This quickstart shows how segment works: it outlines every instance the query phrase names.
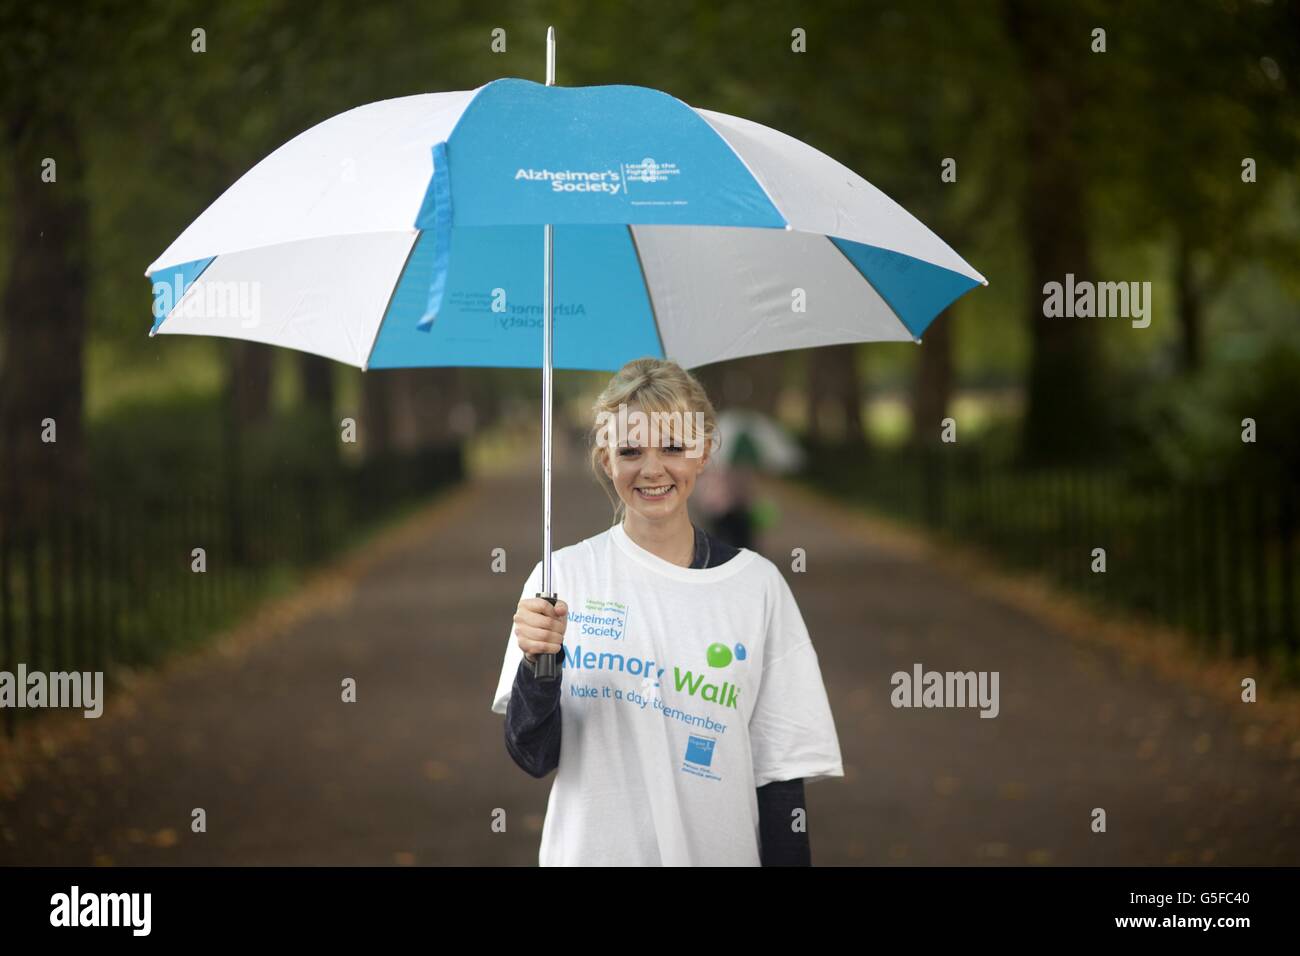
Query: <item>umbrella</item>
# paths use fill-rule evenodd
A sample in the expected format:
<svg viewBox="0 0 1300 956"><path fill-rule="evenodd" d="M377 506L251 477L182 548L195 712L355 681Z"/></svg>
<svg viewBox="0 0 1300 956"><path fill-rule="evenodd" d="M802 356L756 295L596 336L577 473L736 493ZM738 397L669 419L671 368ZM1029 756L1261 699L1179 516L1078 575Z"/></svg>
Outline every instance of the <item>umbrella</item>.
<svg viewBox="0 0 1300 956"><path fill-rule="evenodd" d="M638 356L666 357L687 368L765 352L863 341L918 340L935 315L984 278L906 210L840 163L797 139L746 119L688 105L665 92L632 85L554 86L554 29L548 30L546 84L506 77L471 90L406 96L363 105L321 122L270 153L215 200L146 270L155 294L153 334L197 334L241 338L318 354L365 369L462 366L543 369L543 593L551 603L551 425L553 369L614 370ZM554 679L554 655L541 655L538 675Z"/></svg>

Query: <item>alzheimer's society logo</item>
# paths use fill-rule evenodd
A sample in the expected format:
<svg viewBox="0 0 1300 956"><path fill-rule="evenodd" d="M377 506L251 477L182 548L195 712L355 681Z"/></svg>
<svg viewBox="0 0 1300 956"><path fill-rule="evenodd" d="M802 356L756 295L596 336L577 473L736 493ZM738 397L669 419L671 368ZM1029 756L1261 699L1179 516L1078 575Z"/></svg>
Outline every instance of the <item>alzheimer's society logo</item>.
<svg viewBox="0 0 1300 956"><path fill-rule="evenodd" d="M516 182L523 181L542 184L549 183L549 188L552 193L571 192L603 193L613 195L622 194L624 186L620 173L615 170L559 170L519 168L514 178Z"/></svg>
<svg viewBox="0 0 1300 956"><path fill-rule="evenodd" d="M578 625L580 636L599 637L620 640L625 636L627 613L627 605L616 601L593 599L588 599L579 612L569 614L569 623Z"/></svg>
<svg viewBox="0 0 1300 956"><path fill-rule="evenodd" d="M663 182L680 175L681 171L676 163L659 161L650 156L636 161L622 164L621 172L615 169L593 170L518 168L514 176L515 181L543 184L552 192L596 192L621 195L625 190L625 182L652 183Z"/></svg>

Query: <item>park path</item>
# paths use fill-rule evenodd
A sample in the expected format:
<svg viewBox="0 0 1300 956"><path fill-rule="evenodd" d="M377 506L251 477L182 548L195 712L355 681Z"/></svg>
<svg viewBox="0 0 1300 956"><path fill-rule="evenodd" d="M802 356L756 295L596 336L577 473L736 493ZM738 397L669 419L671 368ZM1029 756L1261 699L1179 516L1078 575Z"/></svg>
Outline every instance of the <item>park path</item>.
<svg viewBox="0 0 1300 956"><path fill-rule="evenodd" d="M70 738L0 767L0 864L260 864L357 865L534 864L550 779L534 781L513 765L502 743L502 719L489 708L521 583L540 551L537 445L524 443L513 473L485 474L451 491L365 553L305 587L290 605L111 701L100 721L77 720ZM1300 762L1282 746L1264 745L1223 700L1125 663L1117 652L1078 639L966 583L951 569L883 536L839 506L769 480L783 519L761 548L786 571L818 651L840 738L847 777L808 787L810 832L816 864L1300 864ZM997 719L980 719L976 710L904 710L890 706L890 675L918 663L935 670L997 670L1002 706ZM556 441L554 538L558 546L608 526L611 510L572 448ZM808 553L807 572L790 574L788 556L796 545ZM506 548L509 573L490 573L491 548ZM357 680L358 703L340 703L340 680ZM1093 807L1107 809L1107 833L1089 831ZM207 833L189 830L194 807L207 811ZM509 814L506 834L490 828L495 807Z"/></svg>

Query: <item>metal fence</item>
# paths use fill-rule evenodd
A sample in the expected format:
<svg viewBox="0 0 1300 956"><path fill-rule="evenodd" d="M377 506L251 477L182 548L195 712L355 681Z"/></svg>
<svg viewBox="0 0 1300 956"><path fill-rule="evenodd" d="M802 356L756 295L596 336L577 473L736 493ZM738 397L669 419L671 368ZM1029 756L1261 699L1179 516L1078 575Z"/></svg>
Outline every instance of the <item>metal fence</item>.
<svg viewBox="0 0 1300 956"><path fill-rule="evenodd" d="M193 479L175 482L176 491L145 499L123 488L78 499L39 526L19 521L0 527L0 650L4 670L16 675L19 662L30 672L111 671L114 665L146 666L179 649L190 646L238 616L253 601L291 583L297 570L320 562L382 518L393 515L463 476L460 447L454 446L370 460L360 466L340 466L316 474L264 472L236 488L228 482ZM28 710L6 706L4 719L10 736ZM197 548L206 567L199 571Z"/></svg>
<svg viewBox="0 0 1300 956"><path fill-rule="evenodd" d="M1300 485L1288 480L1260 477L1178 483L1145 479L1117 470L1021 469L985 451L953 445L895 451L846 452L811 449L805 481L887 516L984 547L1006 565L1042 572L1057 584L1103 604L1183 630L1206 653L1235 656L1253 655L1271 664L1285 681L1300 682L1297 622L1297 519ZM1099 572L1094 549L1104 549L1105 570Z"/></svg>

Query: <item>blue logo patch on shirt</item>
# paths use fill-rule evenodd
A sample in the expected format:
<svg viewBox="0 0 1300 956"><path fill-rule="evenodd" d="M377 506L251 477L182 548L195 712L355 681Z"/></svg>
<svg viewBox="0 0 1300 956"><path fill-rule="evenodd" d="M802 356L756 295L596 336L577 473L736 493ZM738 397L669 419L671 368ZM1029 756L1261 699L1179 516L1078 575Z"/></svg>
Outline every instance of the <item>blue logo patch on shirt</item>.
<svg viewBox="0 0 1300 956"><path fill-rule="evenodd" d="M703 766L710 766L716 741L714 739L691 735L688 739L684 760Z"/></svg>

